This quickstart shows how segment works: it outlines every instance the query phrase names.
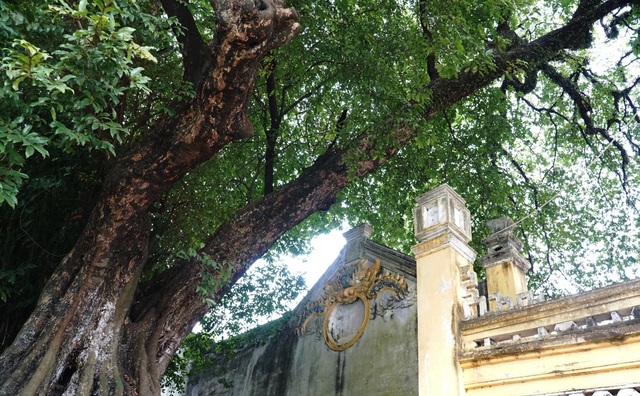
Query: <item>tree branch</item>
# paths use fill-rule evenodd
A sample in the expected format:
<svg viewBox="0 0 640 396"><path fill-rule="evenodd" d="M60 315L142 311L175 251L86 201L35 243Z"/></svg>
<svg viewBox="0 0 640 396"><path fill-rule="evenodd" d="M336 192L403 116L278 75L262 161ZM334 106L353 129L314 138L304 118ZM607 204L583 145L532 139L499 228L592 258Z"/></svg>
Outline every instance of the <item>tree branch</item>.
<svg viewBox="0 0 640 396"><path fill-rule="evenodd" d="M381 154L374 137L382 132L376 131L362 134L352 146L340 148L334 147L323 155L310 167L304 170L298 178L275 191L254 201L238 212L235 218L218 228L205 242L205 246L200 253L209 255L218 263L231 266L232 283L245 273L252 262L261 256L287 231L317 211L328 209L334 202L339 191L354 178L362 177L374 171L395 155L417 132L410 128L397 125L385 134L393 137L394 142L385 147ZM462 72L457 80L447 80L437 77L423 89L430 92L432 100L423 110L423 117L427 120L446 108L485 87L510 69L512 65L525 62L530 70L539 68L557 55L563 49L580 47L584 42L583 34L588 33L592 24L613 10L639 1L609 0L574 17L568 24L529 43L518 45L506 52L495 56L495 69L485 74ZM158 365L164 369L182 339L206 312L207 306L196 292L196 288L200 282L200 267L194 259L179 263L173 268L161 274L156 278L140 286L137 296L138 302L132 309L132 321L163 321L163 328L168 329L160 339L162 343L156 347ZM228 284L218 290L218 295L227 290Z"/></svg>
<svg viewBox="0 0 640 396"><path fill-rule="evenodd" d="M266 66L267 72L266 82L268 103L269 122L269 126L266 130L265 168L264 169L264 196L274 191L274 168L276 157L276 146L279 134L281 119L276 93L277 85L275 75L276 62L272 58Z"/></svg>
<svg viewBox="0 0 640 396"><path fill-rule="evenodd" d="M595 127L591 116L592 108L588 100L580 91L574 82L564 77L556 70L551 66L545 63L541 69L543 73L566 93L567 93L575 105L577 110L585 125L586 129L586 133L592 135L598 133L603 128L597 128Z"/></svg>
<svg viewBox="0 0 640 396"><path fill-rule="evenodd" d="M184 72L183 77L185 81L189 81L197 88L203 77L203 72L205 65L213 58L210 50L199 32L192 14L186 4L187 0L161 0L161 4L169 17L175 17L181 25L181 29L176 29L175 34L180 46L183 62Z"/></svg>
<svg viewBox="0 0 640 396"><path fill-rule="evenodd" d="M599 5L574 15L567 24L540 37L530 42L515 46L503 54L494 54L494 66L491 71L482 73L461 72L456 80L438 78L430 82L421 92L433 91L431 104L424 110L424 117L429 118L450 105L479 90L501 76L514 65L526 64L525 71L535 70L557 57L561 50L584 48L586 40L585 35L589 35L593 24L615 10L633 4L640 4L640 0L608 0ZM442 95L435 95L436 91Z"/></svg>
<svg viewBox="0 0 640 396"><path fill-rule="evenodd" d="M430 47L433 45L433 35L429 28L427 21L427 0L419 0L418 7L418 16L421 27L422 27L423 35L427 41ZM436 56L431 47L427 56L427 71L430 78L432 80L439 78L439 74L436 67Z"/></svg>
<svg viewBox="0 0 640 396"><path fill-rule="evenodd" d="M629 197L628 186L627 168L630 160L625 148L621 143L612 137L606 128L598 128L594 126L591 116L592 109L586 97L581 93L576 85L571 81L564 77L551 66L545 64L542 68L543 73L566 92L575 104L579 114L585 124L586 130L586 134L591 135L597 134L604 138L607 142L615 147L620 154L621 162L621 170L620 181L625 192Z"/></svg>

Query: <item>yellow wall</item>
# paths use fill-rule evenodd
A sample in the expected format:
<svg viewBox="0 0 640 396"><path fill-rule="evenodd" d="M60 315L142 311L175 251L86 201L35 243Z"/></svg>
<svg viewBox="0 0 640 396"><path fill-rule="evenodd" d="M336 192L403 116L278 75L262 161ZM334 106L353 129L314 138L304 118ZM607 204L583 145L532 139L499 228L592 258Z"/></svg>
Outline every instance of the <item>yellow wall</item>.
<svg viewBox="0 0 640 396"><path fill-rule="evenodd" d="M523 395L542 395L599 388L637 387L640 381L640 309L632 310L640 305L640 281L635 280L567 297L516 308L503 312L494 312L481 317L463 321L459 326L464 347L459 356L459 361L462 368L466 394L470 396Z"/></svg>
<svg viewBox="0 0 640 396"><path fill-rule="evenodd" d="M542 395L573 390L578 390L607 387L615 388L640 382L640 334L626 337L592 340L580 339L580 336L569 336L549 342L540 342L533 345L517 345L510 351L492 356L460 359L464 374L464 384L467 396L526 395Z"/></svg>
<svg viewBox="0 0 640 396"><path fill-rule="evenodd" d="M515 396L555 394L599 388L640 387L640 281L633 281L561 299L545 302L528 301L526 306L510 308L505 311L484 313L484 309L464 309L472 304L484 304L477 294L475 275L472 268L476 253L468 246L471 234L464 200L445 185L417 198L415 214L416 235L421 242L412 249L416 256L417 276L419 391L420 396ZM515 304L519 295L527 290L525 273L531 266L518 254L522 245L512 234L515 224L509 218L499 218L491 225L496 233L485 240L489 245L489 255L481 260L485 266L488 292L510 297ZM463 319L464 311L484 314L479 317ZM461 212L464 216L451 216Z"/></svg>

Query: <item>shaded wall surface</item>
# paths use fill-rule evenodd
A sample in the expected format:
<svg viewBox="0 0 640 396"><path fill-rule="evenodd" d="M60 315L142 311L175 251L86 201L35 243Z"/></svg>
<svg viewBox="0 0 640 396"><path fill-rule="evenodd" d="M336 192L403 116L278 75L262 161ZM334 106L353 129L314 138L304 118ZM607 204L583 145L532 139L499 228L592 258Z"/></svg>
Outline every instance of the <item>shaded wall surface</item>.
<svg viewBox="0 0 640 396"><path fill-rule="evenodd" d="M218 357L221 366L225 367L226 373L222 375L211 372L205 372L189 379L185 394L190 396L219 395L257 395L416 395L418 390L418 378L415 289L415 262L413 258L399 253L369 240L370 228L362 226L345 234L348 243L334 263L293 312L293 316L278 335L263 345L246 347L235 352L230 358ZM233 385L226 389L222 382Z"/></svg>

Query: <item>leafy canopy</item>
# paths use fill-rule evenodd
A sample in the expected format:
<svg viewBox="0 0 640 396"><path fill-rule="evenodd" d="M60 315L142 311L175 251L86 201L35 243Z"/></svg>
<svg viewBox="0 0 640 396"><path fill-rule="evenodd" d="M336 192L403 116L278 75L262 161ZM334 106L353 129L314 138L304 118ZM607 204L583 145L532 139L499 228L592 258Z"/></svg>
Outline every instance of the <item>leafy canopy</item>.
<svg viewBox="0 0 640 396"><path fill-rule="evenodd" d="M128 91L139 91L145 94L150 94L149 79L139 61L157 62L149 46L138 45L134 39L137 30L131 25L142 25L144 34L153 34L155 29L168 29L169 21L143 13L136 3L94 2L81 1L76 8L63 2L53 3L46 7L38 7L25 13L0 1L1 18L0 35L4 42L0 67L3 72L3 82L0 92L3 108L0 126L0 204L6 203L15 208L18 189L28 176L23 170L26 161L36 153L43 159L55 151L55 155L73 154L77 147L101 151L114 156L117 147L130 137L130 130L124 125L126 116L122 102Z"/></svg>
<svg viewBox="0 0 640 396"><path fill-rule="evenodd" d="M411 210L416 196L446 181L465 198L473 216L475 248L482 253L481 239L488 233L483 221L507 214L517 221L533 268L532 284L547 294L561 293L569 281L581 289L639 276L638 158L640 154L638 100L639 67L638 6L623 8L600 21L578 49L566 50L533 72L524 61L510 64L507 76L432 117L422 111L436 100L424 87L435 78L453 80L466 73L485 75L495 70L494 57L520 42L534 40L568 22L578 6L578 1L429 1L355 0L293 1L289 4L297 9L303 30L290 44L271 52L263 61L249 109L256 134L228 146L178 182L152 209L153 233L143 279L147 280L172 267L180 257L191 257L215 230L262 196L297 178L330 148L353 149L365 132L371 136L372 158L385 158L391 148L398 154L374 174L353 180L329 211L316 213L283 237L270 250L271 259L284 252L305 253L310 236L345 223L371 222L381 242L407 252L413 243ZM0 87L0 247L0 299L5 317L20 317L35 302L39 289L81 232L108 169L121 153L193 95L194 87L183 79L179 40L185 32L153 1L84 1L69 3L60 0L46 3L0 1L0 26L2 83ZM186 2L204 39L214 39L215 15L207 1ZM204 279L219 283L230 281L227 268L202 256ZM398 124L415 132L415 137L400 148ZM361 160L357 152L347 159L347 164ZM204 283L204 293L220 286ZM244 317L238 305L229 309Z"/></svg>

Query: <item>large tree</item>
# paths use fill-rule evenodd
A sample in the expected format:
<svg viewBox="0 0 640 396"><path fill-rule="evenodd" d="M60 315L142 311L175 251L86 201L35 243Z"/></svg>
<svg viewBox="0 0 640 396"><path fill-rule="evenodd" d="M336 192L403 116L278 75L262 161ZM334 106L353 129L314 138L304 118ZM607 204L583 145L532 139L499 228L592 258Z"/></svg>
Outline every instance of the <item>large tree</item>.
<svg viewBox="0 0 640 396"><path fill-rule="evenodd" d="M488 1L461 0L452 2L369 0L303 1L285 5L281 0L143 1L136 3L97 0L77 3L0 2L4 81L0 125L0 190L3 261L0 274L3 319L0 370L0 394L160 394L160 378L183 339L208 309L207 302L220 297L268 250L303 249L304 236L324 225L369 218L388 244L409 245L411 199L428 188L446 180L468 199L477 221L507 213L518 218L541 279L559 267L569 273L576 268L563 266L566 256L587 249L611 262L634 262L638 219L634 210L637 185L638 125L638 20L640 8L638 0ZM627 268L606 265L579 269L628 277Z"/></svg>

